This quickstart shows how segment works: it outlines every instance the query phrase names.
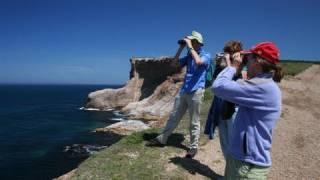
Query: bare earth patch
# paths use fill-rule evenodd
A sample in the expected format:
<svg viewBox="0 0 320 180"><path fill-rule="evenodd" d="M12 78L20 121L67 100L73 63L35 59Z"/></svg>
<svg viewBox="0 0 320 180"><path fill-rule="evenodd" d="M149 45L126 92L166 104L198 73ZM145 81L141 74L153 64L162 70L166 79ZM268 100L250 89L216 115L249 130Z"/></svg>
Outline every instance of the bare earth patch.
<svg viewBox="0 0 320 180"><path fill-rule="evenodd" d="M283 115L279 122L275 131L274 137L272 154L273 160L273 165L268 179L320 179L320 171L319 167L320 163L320 125L319 121L320 117L320 65L313 65L312 67L291 79L283 81L280 86L283 94Z"/></svg>

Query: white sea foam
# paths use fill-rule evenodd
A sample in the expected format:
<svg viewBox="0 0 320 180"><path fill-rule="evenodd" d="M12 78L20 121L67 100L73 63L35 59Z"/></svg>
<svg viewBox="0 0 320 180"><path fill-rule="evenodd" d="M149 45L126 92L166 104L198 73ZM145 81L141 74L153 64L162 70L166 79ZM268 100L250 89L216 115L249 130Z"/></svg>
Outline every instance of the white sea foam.
<svg viewBox="0 0 320 180"><path fill-rule="evenodd" d="M97 108L90 108L80 107L79 110L90 111L113 111L114 109L113 108L109 108L107 109L101 110Z"/></svg>
<svg viewBox="0 0 320 180"><path fill-rule="evenodd" d="M126 119L117 117L115 118L111 118L112 121L124 121Z"/></svg>
<svg viewBox="0 0 320 180"><path fill-rule="evenodd" d="M79 108L79 110L90 111L102 111L100 109L94 108L88 108L83 107Z"/></svg>
<svg viewBox="0 0 320 180"><path fill-rule="evenodd" d="M113 114L117 116L121 117L125 116L119 111L113 111Z"/></svg>

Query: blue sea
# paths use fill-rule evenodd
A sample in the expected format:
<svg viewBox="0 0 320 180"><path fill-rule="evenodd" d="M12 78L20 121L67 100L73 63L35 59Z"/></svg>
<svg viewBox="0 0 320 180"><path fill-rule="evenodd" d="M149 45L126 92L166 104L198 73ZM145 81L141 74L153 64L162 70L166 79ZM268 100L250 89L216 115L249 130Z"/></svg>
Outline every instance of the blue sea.
<svg viewBox="0 0 320 180"><path fill-rule="evenodd" d="M95 128L106 126L116 122L114 119L119 119L120 115L112 111L101 112L99 111L88 111L78 110L85 104L87 96L90 92L106 88L117 88L120 86L84 85L0 85L0 101L1 99L0 111L0 180L11 180L15 179L20 180L28 179L33 180L39 179L43 180L57 177L75 168L92 153L96 153L95 149L106 147L118 141L121 137L114 135L104 135L92 133Z"/></svg>

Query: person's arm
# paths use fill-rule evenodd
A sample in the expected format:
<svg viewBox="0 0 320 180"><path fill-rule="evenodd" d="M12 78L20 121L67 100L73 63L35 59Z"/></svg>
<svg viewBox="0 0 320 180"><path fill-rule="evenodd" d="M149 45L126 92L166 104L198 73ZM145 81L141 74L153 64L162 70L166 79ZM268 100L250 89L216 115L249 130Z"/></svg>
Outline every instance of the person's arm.
<svg viewBox="0 0 320 180"><path fill-rule="evenodd" d="M183 66L187 65L187 62L188 56L185 56L181 58L178 60L179 65L183 67Z"/></svg>
<svg viewBox="0 0 320 180"><path fill-rule="evenodd" d="M180 56L183 50L186 45L180 45L176 53L172 62L172 65L177 66L175 65L180 64L182 66L184 66L186 63L186 57L179 59Z"/></svg>
<svg viewBox="0 0 320 180"><path fill-rule="evenodd" d="M189 48L189 52L193 58L195 62L197 65L201 65L205 63L201 58L194 48L193 47L190 39L186 38L183 39L187 42L186 43L188 48Z"/></svg>
<svg viewBox="0 0 320 180"><path fill-rule="evenodd" d="M265 100L264 102L265 97L263 97L262 89L260 89L249 83L242 81L242 83L237 82L232 80L232 79L236 73L236 68L229 66L228 66L220 73L214 82L212 86L212 89L215 95L225 100L232 102L241 106L244 106L252 108L254 107L257 108L261 108L265 107Z"/></svg>
<svg viewBox="0 0 320 180"><path fill-rule="evenodd" d="M186 45L180 45L174 57L174 60L177 61L178 61L181 54L185 46Z"/></svg>
<svg viewBox="0 0 320 180"><path fill-rule="evenodd" d="M212 86L213 91L215 95L223 99L234 103L243 106L253 108L265 108L265 95L264 90L249 82L244 80L237 81L233 81L233 77L234 77L237 71L241 67L242 59L239 52L233 55L233 62L230 61L230 55L226 55L226 60L228 65L218 76L214 82Z"/></svg>

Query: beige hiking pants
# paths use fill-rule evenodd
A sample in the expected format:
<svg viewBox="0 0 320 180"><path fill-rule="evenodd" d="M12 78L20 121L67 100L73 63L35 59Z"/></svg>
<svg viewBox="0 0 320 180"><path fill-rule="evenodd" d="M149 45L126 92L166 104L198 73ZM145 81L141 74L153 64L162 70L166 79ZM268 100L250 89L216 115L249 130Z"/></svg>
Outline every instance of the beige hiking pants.
<svg viewBox="0 0 320 180"><path fill-rule="evenodd" d="M180 93L176 96L173 110L171 113L166 125L159 136L157 136L158 141L163 144L166 144L168 138L172 133L179 123L188 108L190 119L190 144L189 148L198 148L199 139L200 135L200 108L203 100L204 94L204 89L199 89L194 92L190 94L184 93L180 94Z"/></svg>

